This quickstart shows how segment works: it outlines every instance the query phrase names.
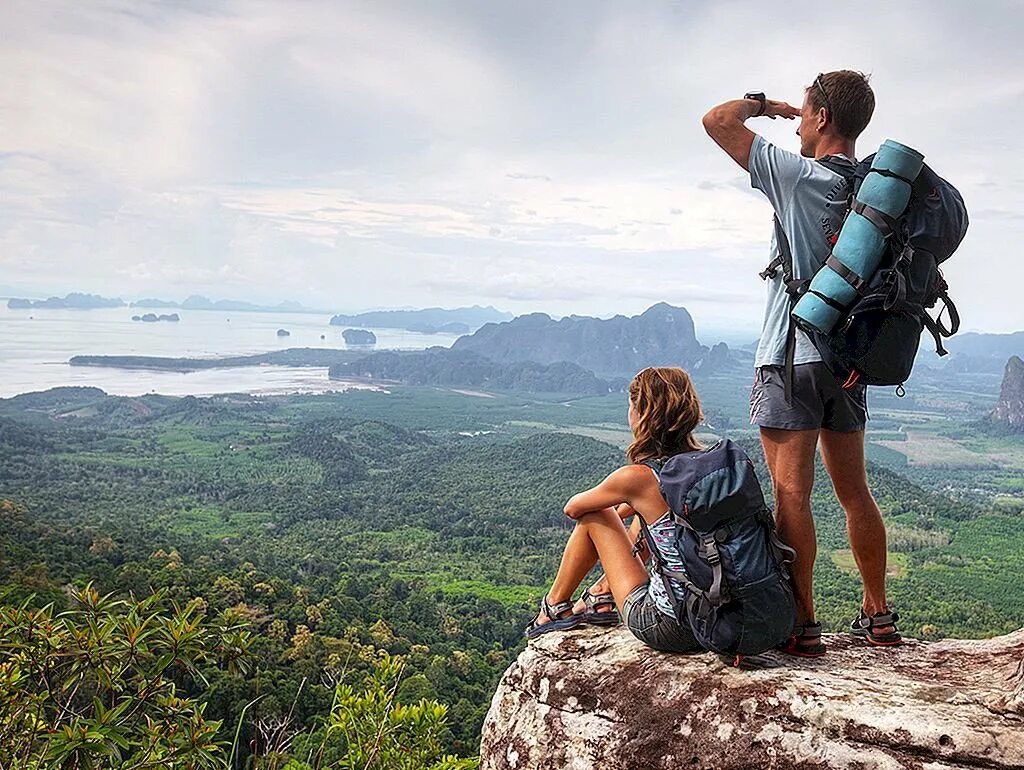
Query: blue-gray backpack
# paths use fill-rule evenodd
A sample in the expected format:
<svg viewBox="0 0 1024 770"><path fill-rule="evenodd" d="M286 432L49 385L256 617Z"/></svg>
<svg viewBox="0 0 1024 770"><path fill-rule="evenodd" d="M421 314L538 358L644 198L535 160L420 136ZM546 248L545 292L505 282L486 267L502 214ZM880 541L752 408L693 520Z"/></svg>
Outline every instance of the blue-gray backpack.
<svg viewBox="0 0 1024 770"><path fill-rule="evenodd" d="M811 328L804 328L828 368L847 389L859 384L897 386L897 395L903 395L903 385L910 375L924 329L933 336L937 355L947 355L941 340L958 332L960 319L939 266L955 252L965 235L970 221L960 192L925 164L912 186L911 198L903 214L895 219L867 206L862 213L880 229L888 247L875 274L864 282L830 255L826 263L844 277L857 292L857 297L828 335ZM810 279L794 277L792 256L786 236L776 216L775 229L779 253L760 275L767 280L781 270L785 287L793 303L806 291ZM847 180L849 194L846 203L848 210L868 173L881 173L871 169L873 154L856 164L842 157L826 156L817 161ZM791 316L787 343L786 392L789 399L792 387L795 323ZM941 302L949 318L948 324L927 312Z"/></svg>
<svg viewBox="0 0 1024 770"><path fill-rule="evenodd" d="M796 554L776 535L774 517L767 506L753 466L743 449L727 438L706 449L678 454L662 460L644 462L655 472L675 526L674 543L685 569L681 572L667 565L645 522L641 519L641 528L656 569L663 578L673 578L683 587L685 596L681 598L666 579L667 592L680 622L688 622L697 640L706 649L730 656L754 655L776 647L789 637L795 624L795 604L786 566Z"/></svg>

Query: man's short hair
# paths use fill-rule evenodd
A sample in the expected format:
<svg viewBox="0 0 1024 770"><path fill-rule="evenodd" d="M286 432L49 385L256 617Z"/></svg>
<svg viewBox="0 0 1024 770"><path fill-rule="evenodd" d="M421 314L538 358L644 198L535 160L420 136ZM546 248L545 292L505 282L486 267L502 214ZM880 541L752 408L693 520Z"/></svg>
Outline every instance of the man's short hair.
<svg viewBox="0 0 1024 770"><path fill-rule="evenodd" d="M841 70L820 74L807 89L811 105L816 111L823 107L828 111L829 117L835 125L837 133L844 138L854 140L861 134L868 124L872 116L875 104L874 94L868 82L868 77L862 73L850 70Z"/></svg>

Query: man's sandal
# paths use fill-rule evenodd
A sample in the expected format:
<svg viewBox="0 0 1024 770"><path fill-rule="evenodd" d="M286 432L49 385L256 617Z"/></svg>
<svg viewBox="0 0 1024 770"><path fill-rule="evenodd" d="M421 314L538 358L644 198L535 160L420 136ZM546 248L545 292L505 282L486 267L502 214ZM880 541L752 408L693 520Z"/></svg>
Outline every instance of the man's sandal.
<svg viewBox="0 0 1024 770"><path fill-rule="evenodd" d="M560 602L553 605L549 604L546 594L541 601L540 610L550 621L539 625L535 618L526 629L525 634L530 640L549 632L568 630L577 626L582 622L582 616L572 613L573 603L569 601Z"/></svg>
<svg viewBox="0 0 1024 770"><path fill-rule="evenodd" d="M580 614L583 623L599 626L611 626L616 625L620 622L620 618L613 594L609 593L591 594L589 588L582 593L581 600L585 603L586 610ZM612 609L603 609L608 607Z"/></svg>
<svg viewBox="0 0 1024 770"><path fill-rule="evenodd" d="M890 611L876 613L870 616L861 608L859 615L851 624L850 631L853 636L864 639L871 645L884 647L900 645L904 642L896 624L899 619L898 613ZM886 633L877 633L874 629L892 627L893 631Z"/></svg>
<svg viewBox="0 0 1024 770"><path fill-rule="evenodd" d="M821 642L822 628L820 622L796 624L790 637L776 648L785 653L800 657L813 658L820 657L826 654L828 648Z"/></svg>

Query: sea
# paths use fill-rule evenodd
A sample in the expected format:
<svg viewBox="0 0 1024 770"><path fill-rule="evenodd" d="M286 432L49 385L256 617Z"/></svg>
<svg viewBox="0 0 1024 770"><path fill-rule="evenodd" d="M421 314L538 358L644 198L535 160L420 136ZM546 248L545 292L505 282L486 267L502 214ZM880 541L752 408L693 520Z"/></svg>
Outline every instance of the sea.
<svg viewBox="0 0 1024 770"><path fill-rule="evenodd" d="M329 314L128 308L80 310L64 309L11 309L0 303L0 398L62 386L93 386L113 395L135 396L152 393L179 395L319 393L377 386L364 383L329 380L326 367L303 368L271 365L209 369L195 372L177 372L68 365L74 355L135 355L208 358L252 354L302 347L349 349L342 338L343 327L329 326ZM372 350L419 350L434 346L450 346L459 335L418 333L404 330L371 328L378 340ZM130 320L146 312L177 313L181 321L148 323ZM277 337L278 329L286 329L291 336Z"/></svg>

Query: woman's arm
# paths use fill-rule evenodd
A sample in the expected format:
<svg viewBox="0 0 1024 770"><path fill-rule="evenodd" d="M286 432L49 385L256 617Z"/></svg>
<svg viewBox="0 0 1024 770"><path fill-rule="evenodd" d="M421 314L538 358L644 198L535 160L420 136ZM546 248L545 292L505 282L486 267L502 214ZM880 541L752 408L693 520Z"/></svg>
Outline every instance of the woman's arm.
<svg viewBox="0 0 1024 770"><path fill-rule="evenodd" d="M615 512L619 517L619 518L624 520L634 515L636 512L630 503L622 503L613 507Z"/></svg>
<svg viewBox="0 0 1024 770"><path fill-rule="evenodd" d="M564 507L565 514L576 520L587 513L625 504L631 508L628 514L623 508L614 511L623 518L632 514L631 502L638 488L638 482L650 480L650 472L642 466L633 465L620 468L610 474L597 486L573 496Z"/></svg>

